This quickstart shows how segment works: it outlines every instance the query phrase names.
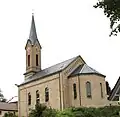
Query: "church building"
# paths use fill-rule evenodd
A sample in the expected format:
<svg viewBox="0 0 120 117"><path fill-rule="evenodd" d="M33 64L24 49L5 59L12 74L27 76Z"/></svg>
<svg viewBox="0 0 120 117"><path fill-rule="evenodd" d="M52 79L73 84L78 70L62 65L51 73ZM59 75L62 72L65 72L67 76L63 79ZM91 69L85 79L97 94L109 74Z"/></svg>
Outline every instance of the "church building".
<svg viewBox="0 0 120 117"><path fill-rule="evenodd" d="M28 117L31 108L34 108L37 103L45 104L49 107L57 109L62 110L68 107L78 107L82 106L87 107L98 107L105 106L107 100L106 85L105 76L89 66L87 64L80 55L56 64L45 69L41 69L41 50L42 48L39 41L37 36L34 18L34 15L32 15L32 19L30 32L29 39L28 39L25 47L26 55L26 71L24 74L25 78L23 83L19 85L18 86L18 111L19 117L23 117L21 116Z"/></svg>

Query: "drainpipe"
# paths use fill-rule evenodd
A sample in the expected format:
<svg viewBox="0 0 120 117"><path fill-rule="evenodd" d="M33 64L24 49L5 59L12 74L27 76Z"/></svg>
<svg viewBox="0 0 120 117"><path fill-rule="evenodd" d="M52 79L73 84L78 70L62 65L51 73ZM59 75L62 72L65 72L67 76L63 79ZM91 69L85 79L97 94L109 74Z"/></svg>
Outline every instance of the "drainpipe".
<svg viewBox="0 0 120 117"><path fill-rule="evenodd" d="M80 107L81 105L81 94L80 87L81 89L80 84L80 78L78 73L78 83L79 95Z"/></svg>
<svg viewBox="0 0 120 117"><path fill-rule="evenodd" d="M27 106L28 108L27 99L27 89L25 87L26 93L26 113L27 117L28 117L28 111Z"/></svg>
<svg viewBox="0 0 120 117"><path fill-rule="evenodd" d="M60 100L60 110L62 110L62 106L61 99L61 87L60 76L60 72L59 74L59 88Z"/></svg>

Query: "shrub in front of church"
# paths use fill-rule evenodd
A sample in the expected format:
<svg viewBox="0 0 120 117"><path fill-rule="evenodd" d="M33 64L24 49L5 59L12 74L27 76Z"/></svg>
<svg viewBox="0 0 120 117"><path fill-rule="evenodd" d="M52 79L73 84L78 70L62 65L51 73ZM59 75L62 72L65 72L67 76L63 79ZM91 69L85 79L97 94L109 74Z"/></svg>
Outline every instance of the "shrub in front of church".
<svg viewBox="0 0 120 117"><path fill-rule="evenodd" d="M46 106L42 104L38 104L34 107L36 108L34 110L33 108L29 114L29 117L56 117L57 111L55 109L49 108Z"/></svg>
<svg viewBox="0 0 120 117"><path fill-rule="evenodd" d="M56 116L59 111L56 110L51 108L46 108L48 109L44 110L42 115L44 115L41 117L56 117Z"/></svg>
<svg viewBox="0 0 120 117"><path fill-rule="evenodd" d="M79 107L75 108L75 107L68 108L63 110L64 111L60 111L50 108L46 107L45 105L39 104L35 106L35 109L31 110L30 115L29 113L29 117L120 117L120 106L110 106L99 108L93 108Z"/></svg>
<svg viewBox="0 0 120 117"><path fill-rule="evenodd" d="M58 117L75 117L73 111L72 113L72 108L67 108L69 109L66 109L62 111L58 111L57 115L55 116Z"/></svg>
<svg viewBox="0 0 120 117"><path fill-rule="evenodd" d="M74 108L69 108L59 112L57 115L57 117L96 117L96 115L92 112L95 112L95 108L76 108L72 107ZM98 117L98 116L97 115L97 117Z"/></svg>
<svg viewBox="0 0 120 117"><path fill-rule="evenodd" d="M89 108L83 107L73 108L75 107L66 109L64 111L60 111L57 115L56 117L120 117L119 112L120 114L120 106L108 106L110 107L96 108Z"/></svg>

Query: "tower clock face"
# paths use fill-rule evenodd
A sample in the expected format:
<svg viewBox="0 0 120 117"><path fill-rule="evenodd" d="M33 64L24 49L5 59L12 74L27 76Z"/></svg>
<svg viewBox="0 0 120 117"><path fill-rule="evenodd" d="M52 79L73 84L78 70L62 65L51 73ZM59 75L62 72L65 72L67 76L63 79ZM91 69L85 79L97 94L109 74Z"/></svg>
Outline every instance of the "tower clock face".
<svg viewBox="0 0 120 117"><path fill-rule="evenodd" d="M27 53L30 54L30 47L27 48Z"/></svg>

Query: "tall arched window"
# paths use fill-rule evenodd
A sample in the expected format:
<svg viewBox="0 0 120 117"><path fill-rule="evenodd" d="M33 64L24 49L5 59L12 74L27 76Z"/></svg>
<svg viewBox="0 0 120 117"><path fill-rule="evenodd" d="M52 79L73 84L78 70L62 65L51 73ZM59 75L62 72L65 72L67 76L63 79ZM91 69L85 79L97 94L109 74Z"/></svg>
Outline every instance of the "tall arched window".
<svg viewBox="0 0 120 117"><path fill-rule="evenodd" d="M101 98L103 98L103 94L102 83L100 83L100 87L101 93Z"/></svg>
<svg viewBox="0 0 120 117"><path fill-rule="evenodd" d="M37 90L36 93L36 104L40 103L40 99L39 90Z"/></svg>
<svg viewBox="0 0 120 117"><path fill-rule="evenodd" d="M36 66L38 66L38 54L36 54Z"/></svg>
<svg viewBox="0 0 120 117"><path fill-rule="evenodd" d="M91 98L92 97L91 92L91 84L88 80L86 83L86 94L88 98Z"/></svg>
<svg viewBox="0 0 120 117"><path fill-rule="evenodd" d="M2 115L2 111L0 109L0 115Z"/></svg>
<svg viewBox="0 0 120 117"><path fill-rule="evenodd" d="M28 93L28 105L31 105L31 95L32 94Z"/></svg>
<svg viewBox="0 0 120 117"><path fill-rule="evenodd" d="M30 55L28 55L28 68L30 65Z"/></svg>
<svg viewBox="0 0 120 117"><path fill-rule="evenodd" d="M45 102L48 102L49 100L49 90L47 86L45 89Z"/></svg>
<svg viewBox="0 0 120 117"><path fill-rule="evenodd" d="M75 100L77 98L77 94L76 85L74 82L73 86L74 98Z"/></svg>

